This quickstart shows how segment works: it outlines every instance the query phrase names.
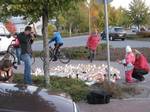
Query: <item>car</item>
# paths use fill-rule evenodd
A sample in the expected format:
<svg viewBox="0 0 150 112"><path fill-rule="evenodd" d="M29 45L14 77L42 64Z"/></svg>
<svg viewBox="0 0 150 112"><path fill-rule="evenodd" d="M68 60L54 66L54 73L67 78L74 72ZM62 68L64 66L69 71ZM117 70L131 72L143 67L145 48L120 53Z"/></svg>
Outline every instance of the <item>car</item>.
<svg viewBox="0 0 150 112"><path fill-rule="evenodd" d="M126 32L123 27L112 27L109 33L109 39L112 41L116 39L118 39L125 40L126 36Z"/></svg>
<svg viewBox="0 0 150 112"><path fill-rule="evenodd" d="M134 27L133 28L132 26L131 31L136 33L137 32L139 31L138 28Z"/></svg>
<svg viewBox="0 0 150 112"><path fill-rule="evenodd" d="M113 28L109 28L109 40L113 41L114 40L118 39L125 40L126 36L126 31L122 28L124 27L111 27ZM102 39L105 40L106 40L106 35L104 30L101 34Z"/></svg>
<svg viewBox="0 0 150 112"><path fill-rule="evenodd" d="M2 53L6 52L8 48L12 41L13 40L14 40L13 36L11 36L9 32L3 24L4 23L0 23L0 53Z"/></svg>
<svg viewBox="0 0 150 112"><path fill-rule="evenodd" d="M79 109L75 103L71 100L70 96L64 93L59 93L51 91L45 90L47 89L42 89L38 87L30 85L18 84L12 84L4 83L0 83L0 112L79 112Z"/></svg>

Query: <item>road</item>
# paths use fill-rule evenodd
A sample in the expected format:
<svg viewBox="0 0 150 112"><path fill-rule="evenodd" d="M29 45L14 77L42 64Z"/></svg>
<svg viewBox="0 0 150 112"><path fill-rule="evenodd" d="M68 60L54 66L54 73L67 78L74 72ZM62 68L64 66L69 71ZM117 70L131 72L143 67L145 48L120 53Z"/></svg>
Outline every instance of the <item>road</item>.
<svg viewBox="0 0 150 112"><path fill-rule="evenodd" d="M126 40L124 41L110 41L110 45L115 48L123 48L128 45L130 45L130 46L135 48L146 47L150 48L150 42L148 41L142 41L130 40ZM73 47L84 46L86 45L87 37L89 36L79 36L75 37L69 38L64 38L64 43L63 47ZM43 42L41 41L35 41L33 45L33 47L32 45L34 51L39 51L43 50ZM102 41L101 43L106 43L106 41Z"/></svg>
<svg viewBox="0 0 150 112"><path fill-rule="evenodd" d="M80 107L81 112L150 112L150 108L149 103L150 105L150 100L143 99L141 100L118 100L112 101L108 104L98 105L91 105L84 103L78 103L79 109Z"/></svg>

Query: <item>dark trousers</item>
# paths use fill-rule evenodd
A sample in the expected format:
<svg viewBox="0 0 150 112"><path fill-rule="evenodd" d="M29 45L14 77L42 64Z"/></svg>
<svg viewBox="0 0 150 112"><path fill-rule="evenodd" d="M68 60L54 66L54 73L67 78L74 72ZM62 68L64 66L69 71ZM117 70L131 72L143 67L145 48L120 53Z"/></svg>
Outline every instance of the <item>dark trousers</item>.
<svg viewBox="0 0 150 112"><path fill-rule="evenodd" d="M58 44L60 43L56 44L54 44L55 48L54 49L54 59L57 59L57 55L60 48L63 44L62 43Z"/></svg>
<svg viewBox="0 0 150 112"><path fill-rule="evenodd" d="M146 80L145 79L143 75L149 74L148 73L148 72L144 70L138 69L134 69L132 75L132 77L140 81Z"/></svg>

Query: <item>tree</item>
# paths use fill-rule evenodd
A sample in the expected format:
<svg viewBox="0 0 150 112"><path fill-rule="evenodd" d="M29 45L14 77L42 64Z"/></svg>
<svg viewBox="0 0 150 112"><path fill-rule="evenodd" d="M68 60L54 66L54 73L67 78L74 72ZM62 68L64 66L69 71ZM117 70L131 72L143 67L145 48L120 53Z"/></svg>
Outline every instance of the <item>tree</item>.
<svg viewBox="0 0 150 112"><path fill-rule="evenodd" d="M57 16L58 12L65 11L63 10L67 10L71 7L75 5L72 5L79 2L82 0L1 0L0 3L1 7L0 8L1 9L0 13L1 17L12 16L17 16L19 15L24 16L27 18L31 18L32 23L33 22L39 20L40 17L42 17L43 26L42 27L43 41L44 55L45 57L43 65L45 78L46 85L50 84L49 83L49 55L48 38L48 21L49 19Z"/></svg>
<svg viewBox="0 0 150 112"><path fill-rule="evenodd" d="M145 1L141 0L133 0L129 5L129 12L128 12L130 19L133 24L133 25L137 25L138 27L139 29L140 27L140 25L144 25L148 23L149 19L149 9L146 5Z"/></svg>

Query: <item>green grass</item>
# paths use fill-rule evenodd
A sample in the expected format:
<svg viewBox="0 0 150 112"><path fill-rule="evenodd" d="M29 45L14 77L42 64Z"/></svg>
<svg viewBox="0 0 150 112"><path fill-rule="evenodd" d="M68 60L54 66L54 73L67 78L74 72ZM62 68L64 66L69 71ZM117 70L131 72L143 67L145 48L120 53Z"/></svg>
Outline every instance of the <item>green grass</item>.
<svg viewBox="0 0 150 112"><path fill-rule="evenodd" d="M128 34L126 38L129 40L133 40L144 41L150 40L150 37L148 37L150 36L146 37L142 35L134 34Z"/></svg>
<svg viewBox="0 0 150 112"><path fill-rule="evenodd" d="M71 58L71 59L76 60L88 60L89 52L85 47L74 47L70 48L63 48L62 51L65 52L69 53L69 54ZM114 48L110 47L111 62L112 61L116 61L118 59L123 59L125 55L125 48ZM96 55L96 60L107 60L107 49L106 44L102 44L98 47ZM134 48L132 49L136 49L138 50L145 55L149 62L150 62L150 48ZM35 57L39 57L40 55L40 51L35 51L37 52L33 52L33 54Z"/></svg>
<svg viewBox="0 0 150 112"><path fill-rule="evenodd" d="M53 77L55 76L51 77L50 78L50 86L46 89L58 92L64 92L70 95L75 102L81 101L85 101L86 99L86 97L90 90L96 89L99 90L104 90L111 94L113 96L111 97L117 99L126 98L128 96L133 96L137 94L137 92L139 89L138 87L129 85L128 87L127 85L113 84L109 85L108 82L105 82L101 84L96 84L90 87L86 85L85 86L85 82L77 79L68 78L64 77L65 78L57 77ZM33 76L32 81L33 79L33 84L37 86L42 88L46 88L45 85L44 77L42 76ZM16 74L15 73L13 82L16 83L22 84L23 82L23 75L21 74Z"/></svg>
<svg viewBox="0 0 150 112"><path fill-rule="evenodd" d="M86 85L85 84L83 81L76 79L67 78L55 77L50 77L50 82L51 88L48 88L46 89L50 89L54 91L59 91L67 93L71 96L74 101L78 101L85 100L86 98L86 96L89 90L89 87ZM33 76L33 81L34 85L44 88L45 87L44 78L43 76ZM20 83L22 84L23 82L23 78L21 74L16 74L14 77L14 83Z"/></svg>

